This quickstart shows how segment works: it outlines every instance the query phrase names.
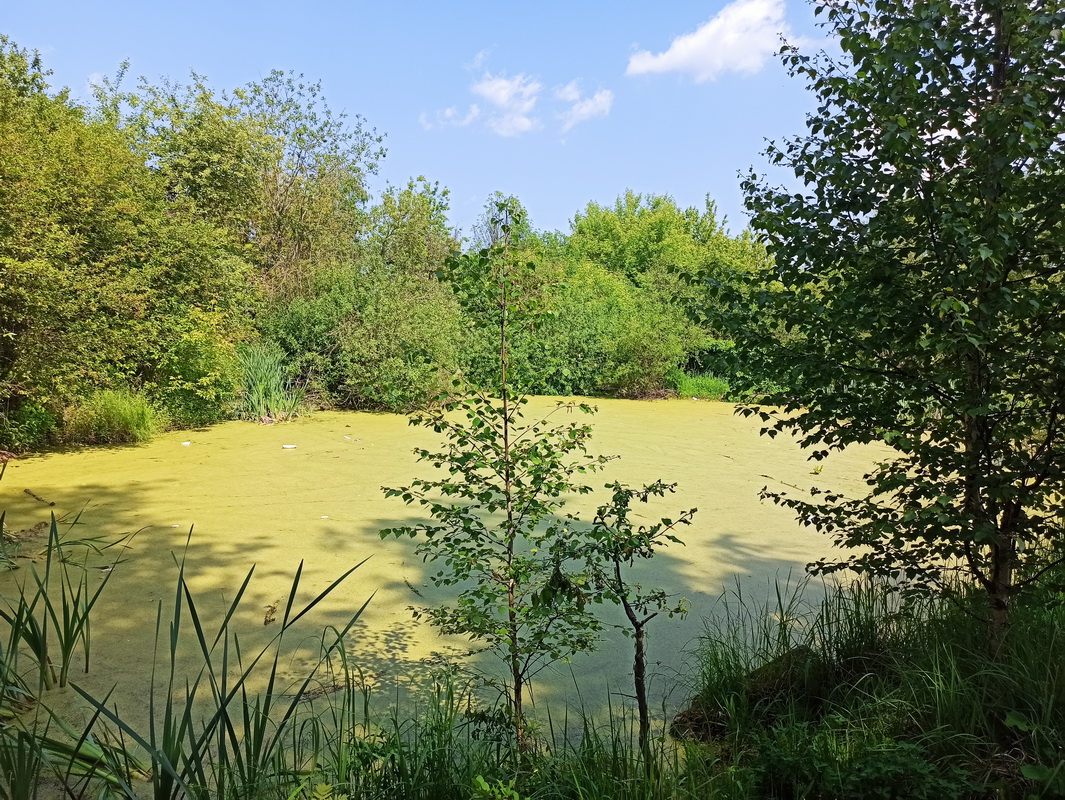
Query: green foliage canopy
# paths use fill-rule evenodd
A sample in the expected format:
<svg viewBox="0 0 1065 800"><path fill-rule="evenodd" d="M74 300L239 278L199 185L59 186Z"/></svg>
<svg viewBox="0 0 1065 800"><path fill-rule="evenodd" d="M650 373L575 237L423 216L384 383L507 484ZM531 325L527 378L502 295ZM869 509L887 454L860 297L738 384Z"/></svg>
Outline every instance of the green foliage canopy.
<svg viewBox="0 0 1065 800"><path fill-rule="evenodd" d="M1065 375L1064 192L1065 9L1060 2L1030 4L987 1L964 4L935 0L851 0L817 6L844 52L840 58L784 50L785 63L808 82L818 101L805 136L768 148L768 160L791 170L806 190L787 191L752 173L745 182L748 205L776 263L773 281L764 285L742 335L755 346L772 345L774 325L795 335L789 346L762 350L766 374L797 390L772 398L784 411L760 410L771 431L793 431L817 458L854 443L882 442L896 453L869 476L867 498L774 496L851 550L839 563L818 563L823 571L845 566L867 573L895 575L914 587L945 588L957 572L987 592L993 633L1004 628L1012 599L1065 555L1061 498L1065 492Z"/></svg>
<svg viewBox="0 0 1065 800"><path fill-rule="evenodd" d="M97 388L142 387L159 398L173 390L191 414L200 400L216 406L224 382L220 365L202 355L224 350L243 328L242 313L247 304L247 265L218 227L172 210L163 182L128 148L126 139L106 122L91 117L63 92L49 94L46 77L36 58L0 39L0 233L0 402L6 415L28 402L58 407Z"/></svg>

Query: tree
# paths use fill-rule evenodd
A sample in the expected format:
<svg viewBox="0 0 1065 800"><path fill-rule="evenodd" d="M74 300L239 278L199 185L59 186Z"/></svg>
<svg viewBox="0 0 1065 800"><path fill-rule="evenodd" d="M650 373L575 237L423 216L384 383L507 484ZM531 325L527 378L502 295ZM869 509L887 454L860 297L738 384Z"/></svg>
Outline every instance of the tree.
<svg viewBox="0 0 1065 800"><path fill-rule="evenodd" d="M289 297L310 283L315 268L354 257L357 240L368 228L366 180L384 155L381 137L360 118L333 112L324 99L320 84L306 81L302 75L274 71L261 80L229 92L215 92L202 76L193 73L189 87L165 81L155 86L143 78L135 91L122 92L120 79L96 86L97 116L125 132L134 151L157 171L165 182L171 202L229 231L234 240L248 249L260 268L263 283L272 293Z"/></svg>
<svg viewBox="0 0 1065 800"><path fill-rule="evenodd" d="M774 186L752 172L744 183L748 208L776 263L770 280L752 297L754 321L741 332L750 343L766 345L763 371L790 390L769 398L783 408L747 409L769 423L768 432L791 431L816 459L855 443L880 442L894 453L867 476L869 495L858 499L816 494L808 500L768 493L850 550L844 557L811 565L824 573L842 568L897 578L907 589L948 590L957 576L977 584L986 600L991 646L1000 644L1012 602L1065 558L1062 498L1065 488L1065 313L1065 207L1065 115L1065 10L1060 2L1016 3L997 0L845 0L818 5L842 51L840 58L782 50L791 72L806 78L818 102L804 136L767 148L769 162L789 168L805 188L798 192ZM772 347L771 327L780 324L793 336L788 347Z"/></svg>
<svg viewBox="0 0 1065 800"><path fill-rule="evenodd" d="M490 248L506 238L510 248L527 245L535 236L526 211L518 199L512 195L507 195L497 190L489 196L480 215L471 228L470 250L474 252L483 249ZM498 209L505 204L510 204L516 213L516 217L511 223L511 230L505 233L502 229L502 222Z"/></svg>
<svg viewBox="0 0 1065 800"><path fill-rule="evenodd" d="M262 80L235 91L234 98L243 115L259 123L273 144L265 161L253 237L262 262L271 273L270 286L284 294L305 280L306 266L351 256L355 238L366 229L367 176L376 172L379 161L384 157L383 138L373 129L367 130L361 116L349 119L345 113L334 113L324 100L320 83L307 83L303 76L275 70Z"/></svg>
<svg viewBox="0 0 1065 800"><path fill-rule="evenodd" d="M493 386L469 390L469 396L413 416L411 422L431 428L448 440L444 451L415 450L418 457L449 473L438 480L416 480L408 487L384 489L386 494L427 509L434 522L383 530L380 535L417 539L416 551L428 563L440 563L440 569L429 577L437 586L459 586L455 603L419 611L446 633L466 635L498 655L507 664L509 704L517 745L527 746L524 699L529 681L542 666L593 646L599 625L587 610L579 576L568 574L576 540L569 517L561 512L568 496L591 491L577 480L580 474L596 469L608 459L585 453L591 429L576 422L555 426L549 417L526 422L522 410L528 400L512 388L508 371L510 337L516 327L529 322L536 312L514 294L513 275L519 268L510 249L509 233L522 228L523 216L513 201L501 201L491 225L502 234L489 248L452 258L449 267L453 287L474 320L490 321L496 333L498 368ZM560 403L558 410L591 413L590 406Z"/></svg>
<svg viewBox="0 0 1065 800"><path fill-rule="evenodd" d="M24 407L45 408L58 414L63 405L96 389L128 387L147 390L158 400L179 404L170 409L180 421L199 422L220 412L225 352L243 332L248 265L219 228L170 205L161 176L130 151L127 139L105 119L95 118L71 101L66 91L50 92L37 58L0 39L0 245L0 414L11 419Z"/></svg>
<svg viewBox="0 0 1065 800"><path fill-rule="evenodd" d="M659 548L672 544L684 544L673 532L680 526L690 524L697 509L682 512L676 520L666 518L649 525L634 525L630 519L633 500L646 504L653 497L661 497L676 490L676 484L666 484L660 480L636 490L616 482L605 487L612 492L611 501L598 508L591 528L581 549L591 585L595 587L597 599L616 603L624 611L634 643L633 680L639 720L639 746L650 768L650 713L647 695L646 664L646 631L648 624L662 613L672 616L687 613L686 601L674 602L663 589L646 587L632 580L630 572L638 559L651 559Z"/></svg>
<svg viewBox="0 0 1065 800"><path fill-rule="evenodd" d="M371 211L373 245L382 262L403 274L418 274L430 278L442 269L446 257L459 246L447 218L449 190L420 176L411 180L402 191L389 186L380 201Z"/></svg>
<svg viewBox="0 0 1065 800"><path fill-rule="evenodd" d="M590 202L582 213L575 215L567 244L570 252L580 258L590 260L641 285L667 268L693 268L709 261L720 261L732 242L722 222L718 220L714 203L707 197L703 211L693 207L683 209L668 195L644 195L628 191L610 207Z"/></svg>
<svg viewBox="0 0 1065 800"><path fill-rule="evenodd" d="M115 79L104 78L93 87L98 119L126 133L131 148L159 174L166 187L169 201L176 207L227 230L238 244L246 244L259 202L263 174L272 145L264 124L243 113L237 98L217 94L202 75L191 73L189 86L163 79L157 86L142 77L135 91L123 92L121 86L129 65L124 63Z"/></svg>

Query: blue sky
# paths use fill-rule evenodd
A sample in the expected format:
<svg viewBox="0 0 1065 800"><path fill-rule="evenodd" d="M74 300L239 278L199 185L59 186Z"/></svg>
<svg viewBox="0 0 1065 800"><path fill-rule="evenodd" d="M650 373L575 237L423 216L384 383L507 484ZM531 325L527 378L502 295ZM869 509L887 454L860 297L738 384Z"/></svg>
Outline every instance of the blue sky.
<svg viewBox="0 0 1065 800"><path fill-rule="evenodd" d="M371 188L378 190L420 174L451 189L452 223L468 230L493 190L515 195L525 204L534 227L567 231L574 214L591 202L609 203L626 190L671 195L682 205L700 205L709 193L734 232L745 226L738 172L761 167L765 140L799 133L811 101L800 80L789 78L775 56L781 33L811 49L824 33L814 25L812 7L797 0L734 0L730 2L503 2L256 2L36 2L11 3L0 17L0 30L22 47L39 50L57 85L85 98L90 77L114 74L123 60L131 61L130 77L185 79L193 69L221 90L259 79L274 69L292 70L319 81L332 108L361 116L386 137L387 156Z"/></svg>

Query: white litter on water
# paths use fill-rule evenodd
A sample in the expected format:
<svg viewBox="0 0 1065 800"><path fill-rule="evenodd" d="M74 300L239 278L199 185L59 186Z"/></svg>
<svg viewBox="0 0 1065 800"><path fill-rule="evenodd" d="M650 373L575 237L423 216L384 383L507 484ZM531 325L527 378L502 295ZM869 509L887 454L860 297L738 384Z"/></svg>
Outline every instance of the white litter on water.
<svg viewBox="0 0 1065 800"><path fill-rule="evenodd" d="M281 446L284 449L296 449L297 445L291 444L286 444Z"/></svg>
<svg viewBox="0 0 1065 800"><path fill-rule="evenodd" d="M186 441L181 443L182 446L189 446L191 445L191 441Z"/></svg>
<svg viewBox="0 0 1065 800"><path fill-rule="evenodd" d="M344 435L346 436L343 436L344 439L348 440L352 439L350 438L352 437Z"/></svg>
<svg viewBox="0 0 1065 800"><path fill-rule="evenodd" d="M329 519L330 517L326 515L324 515L319 518L323 519Z"/></svg>

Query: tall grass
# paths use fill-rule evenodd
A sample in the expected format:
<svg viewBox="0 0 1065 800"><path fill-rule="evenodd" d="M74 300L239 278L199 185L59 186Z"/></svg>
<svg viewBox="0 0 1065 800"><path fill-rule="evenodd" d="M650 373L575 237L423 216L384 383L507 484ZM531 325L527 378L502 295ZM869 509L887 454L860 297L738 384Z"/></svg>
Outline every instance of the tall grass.
<svg viewBox="0 0 1065 800"><path fill-rule="evenodd" d="M282 350L274 343L260 342L242 347L238 353L238 361L242 376L242 381L239 397L238 414L241 418L266 422L282 421L298 416L304 404L305 388L296 386L288 377Z"/></svg>
<svg viewBox="0 0 1065 800"><path fill-rule="evenodd" d="M614 710L598 722L582 714L564 714L561 721L547 713L545 724L518 749L504 707L484 706L452 672L436 676L426 696L405 708L393 707L389 713L375 714L370 690L360 686L357 672L338 676L341 689L318 700L299 739L303 752L293 761L314 766L304 775L301 796L309 798L328 792L356 800L387 798L422 800L522 800L526 798L572 798L612 800L649 800L744 797L743 783L734 772L706 755L699 746L675 743L662 736L653 741L650 765L638 743L638 720L632 711Z"/></svg>
<svg viewBox="0 0 1065 800"><path fill-rule="evenodd" d="M450 671L439 676L404 709L397 704L384 713L363 679L348 634L361 609L341 629L328 628L321 637L321 660L291 684L280 683L280 664L289 663L281 641L350 571L297 611L300 572L294 578L276 638L250 656L242 652L235 620L251 579L250 572L214 629L207 630L181 568L169 620L157 611L157 651L146 723L132 723L110 700L74 687L93 709L93 718L80 734L55 716L40 729L0 730L0 797L31 797L43 775L59 781L71 797L88 795L165 800L212 797L221 800L370 800L416 798L427 800L521 800L525 798L667 798L742 797L742 781L690 746L675 746L663 737L655 740L652 769L638 743L635 715L615 712L601 726L580 715L574 725L550 717L530 750L517 748L503 709L485 705ZM182 648L191 644L200 666L188 677L179 670ZM251 692L253 682L265 688Z"/></svg>
<svg viewBox="0 0 1065 800"><path fill-rule="evenodd" d="M710 374L700 374L692 375L679 370L673 370L668 377L668 381L680 397L689 397L704 400L720 401L728 395L730 387L728 381Z"/></svg>
<svg viewBox="0 0 1065 800"><path fill-rule="evenodd" d="M18 585L15 601L0 609L0 619L7 623L8 642L6 648L0 651L3 656L3 669L17 675L19 655L25 653L34 661L40 690L66 686L79 647L83 655L85 673L89 670L91 612L114 571L107 570L94 589L90 589L86 569L82 566L72 566L63 554L57 521L53 513L51 520L43 574L38 572L36 566L30 566L30 579ZM53 578L59 576L58 584Z"/></svg>
<svg viewBox="0 0 1065 800"><path fill-rule="evenodd" d="M84 399L71 411L64 428L64 437L71 442L105 444L114 443L138 443L147 441L166 428L166 417L153 406L143 394L126 389L110 389L95 392Z"/></svg>
<svg viewBox="0 0 1065 800"><path fill-rule="evenodd" d="M1033 766L1053 770L1065 752L1048 752L1045 741L1065 742L1065 643L1061 636L1065 607L1048 608L1042 603L1019 607L1004 647L995 655L989 654L984 627L965 605L930 599L902 599L883 584L858 583L850 586L828 586L815 602L803 600L803 589L779 590L770 604L753 603L739 594L727 597L704 638L701 654L701 690L684 720L688 730L735 757L757 780L757 791L771 795L834 797L975 797L1005 785L1019 792L1042 788L1032 781Z"/></svg>
<svg viewBox="0 0 1065 800"><path fill-rule="evenodd" d="M989 656L981 627L960 607L938 600L904 600L879 583L829 587L811 600L809 587L778 588L769 601L753 602L739 592L723 600L703 640L701 686L692 711L700 713L700 742L654 737L649 753L640 749L634 712L616 708L597 721L579 710L564 709L561 718L546 712L524 748L516 745L504 708L487 704L451 671L439 674L422 693L385 711L364 680L351 630L362 609L357 609L345 625L322 632L320 659L292 682L282 685L280 666L294 629L351 571L301 606L298 602L301 572L295 574L276 636L261 650L244 651L236 620L253 574L249 572L216 626L208 631L181 565L169 615L157 609L157 651L146 723L133 724L110 701L77 689L93 710L93 719L80 733L50 713L39 732L0 720L0 798L31 798L46 774L62 782L69 795L237 800L465 800L735 798L973 798L989 796L1059 796L1064 777L1065 645L1060 635L1065 603L1053 596L1020 608L1000 654ZM189 677L178 668L190 646L199 665Z"/></svg>

